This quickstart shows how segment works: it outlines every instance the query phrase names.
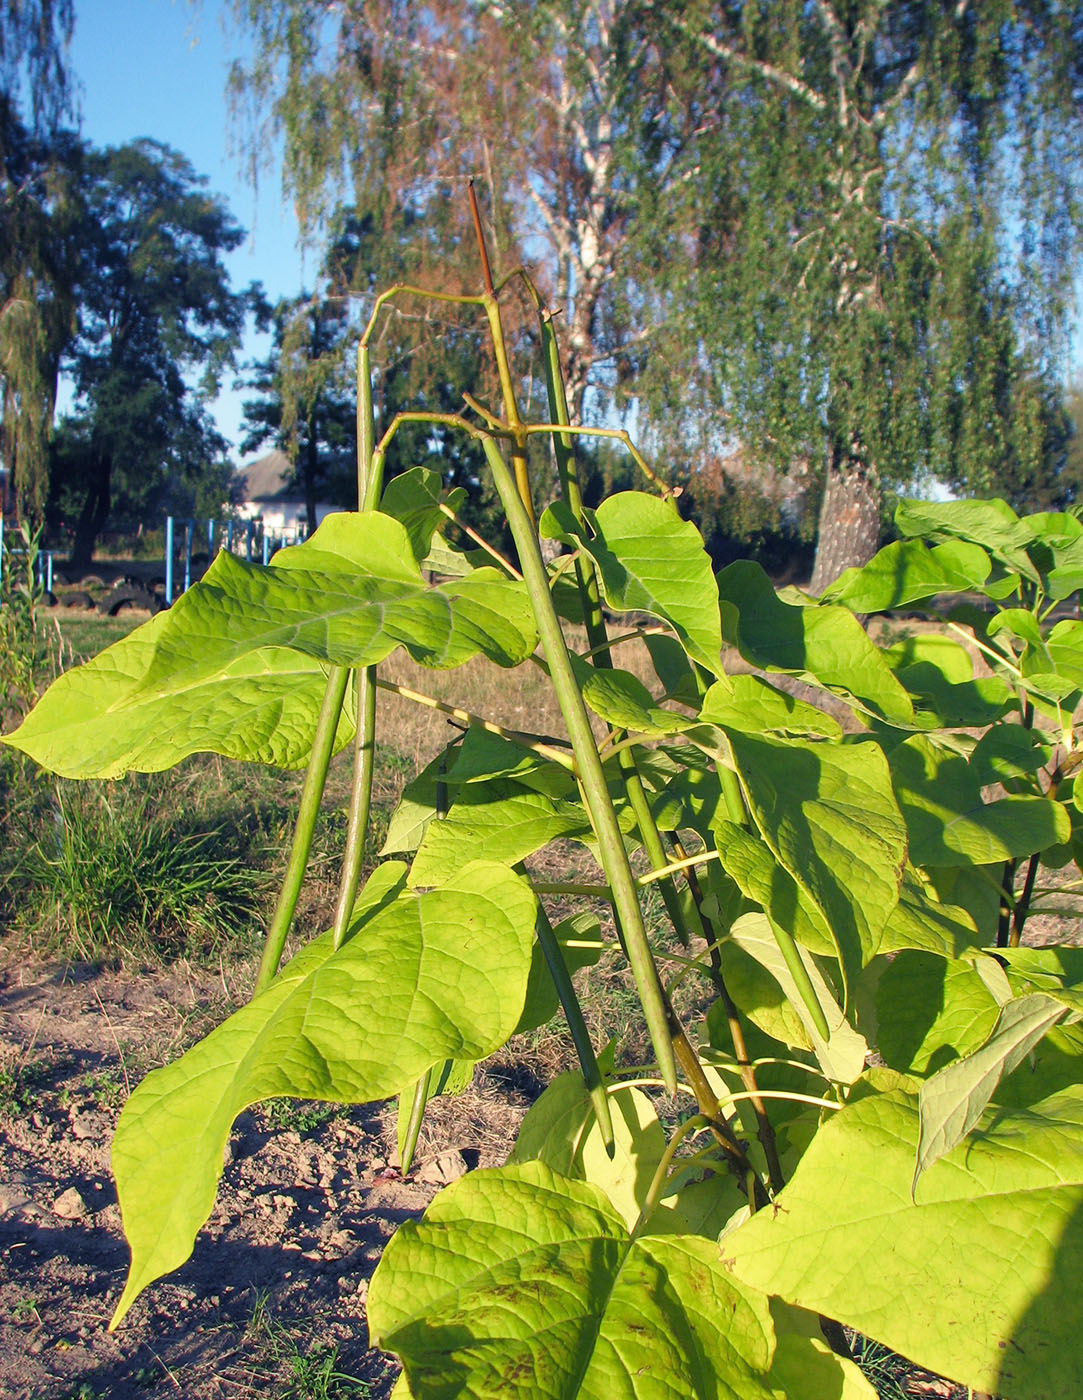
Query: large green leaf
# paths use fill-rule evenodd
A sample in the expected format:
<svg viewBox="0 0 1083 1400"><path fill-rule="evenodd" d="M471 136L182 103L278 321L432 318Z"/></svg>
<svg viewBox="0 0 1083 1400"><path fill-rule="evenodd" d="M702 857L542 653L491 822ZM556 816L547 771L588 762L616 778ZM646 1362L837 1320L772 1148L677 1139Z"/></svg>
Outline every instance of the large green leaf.
<svg viewBox="0 0 1083 1400"><path fill-rule="evenodd" d="M502 665L513 665L530 654L537 639L525 588L492 569L479 569L467 576L432 588L426 584L413 557L408 534L401 523L375 512L330 515L307 543L281 551L269 567L253 566L221 552L200 582L185 593L169 611L143 686L168 691L258 646L285 646L339 665L377 664L401 644L422 665L455 667L480 651Z"/></svg>
<svg viewBox="0 0 1083 1400"><path fill-rule="evenodd" d="M490 731L474 726L469 729L455 751L454 761L449 764L446 775L447 787L452 788L465 784L484 783L496 778L507 778L554 797L572 795L575 791L575 779L568 769L536 752Z"/></svg>
<svg viewBox="0 0 1083 1400"><path fill-rule="evenodd" d="M981 726L994 723L1014 703L1012 691L1000 676L974 676L974 665L970 654L961 643L937 631L907 637L883 650L884 659L923 710L931 709L938 724L948 727L968 725Z"/></svg>
<svg viewBox="0 0 1083 1400"><path fill-rule="evenodd" d="M981 1046L992 1029L999 1013L998 1002L970 959L951 959L926 950L902 949L885 970L877 986L878 1049L886 1064L895 1069L923 1076Z"/></svg>
<svg viewBox="0 0 1083 1400"><path fill-rule="evenodd" d="M114 1327L147 1284L184 1262L211 1207L232 1121L248 1104L277 1095L358 1103L389 1096L447 1058L477 1060L493 1052L513 1031L522 1009L530 963L536 902L526 881L500 865L480 862L468 866L442 888L419 896L403 891L404 865L393 862L379 868L359 900L347 942L336 952L328 933L308 944L263 992L170 1066L150 1073L125 1105L113 1143L113 1169L133 1263L113 1320Z"/></svg>
<svg viewBox="0 0 1083 1400"><path fill-rule="evenodd" d="M432 549L434 533L446 526L447 518L441 506L456 510L467 494L462 487L446 492L440 473L424 467L413 467L394 476L384 489L380 504L380 512L398 520L406 527L414 557L418 563L424 563Z"/></svg>
<svg viewBox="0 0 1083 1400"><path fill-rule="evenodd" d="M472 859L489 859L513 866L560 836L589 834L591 825L580 805L552 799L543 793L521 788L512 783L496 782L485 785L464 785L444 819L428 822L410 872L410 883L415 886L439 884Z"/></svg>
<svg viewBox="0 0 1083 1400"><path fill-rule="evenodd" d="M723 818L716 820L713 830L723 866L746 897L761 905L773 923L816 954L837 956L837 945L824 915L815 902L779 862L771 848L760 837Z"/></svg>
<svg viewBox="0 0 1083 1400"><path fill-rule="evenodd" d="M886 761L880 748L869 743L854 745L779 739L727 730L735 764L753 819L776 858L824 915L847 975L855 975L878 950L881 933L898 900L906 852L906 830L893 796Z"/></svg>
<svg viewBox="0 0 1083 1400"><path fill-rule="evenodd" d="M1027 551L1036 537L1029 524L1019 518L1005 501L993 498L937 502L910 500L900 502L894 520L901 535L960 540L979 545L1008 568L1035 583L1039 582L1039 574Z"/></svg>
<svg viewBox="0 0 1083 1400"><path fill-rule="evenodd" d="M777 689L764 679L752 674L738 674L721 679L710 687L703 699L700 715L701 722L758 733L810 735L838 738L842 732L839 722L814 706Z"/></svg>
<svg viewBox="0 0 1083 1400"><path fill-rule="evenodd" d="M872 1071L872 1086L886 1088L853 1102L830 1119L818 1133L772 1210L763 1210L722 1240L722 1256L740 1279L809 1309L830 1316L961 1383L1012 1400L1046 1400L1077 1394L1079 1346L1083 1315L1077 1276L1083 1231L1083 1089L1077 1085L1024 1109L990 1111L973 1134L921 1177L915 1203L909 1194L919 1125L916 1090L887 1071Z"/></svg>
<svg viewBox="0 0 1083 1400"><path fill-rule="evenodd" d="M649 690L635 674L616 668L596 668L572 653L571 659L574 672L584 699L593 712L614 727L653 737L673 734L689 728L695 721L693 717L667 709L656 704Z"/></svg>
<svg viewBox="0 0 1083 1400"><path fill-rule="evenodd" d="M610 496L590 517L596 533L583 543L598 565L605 601L616 611L643 611L671 623L691 656L715 675L721 675L722 638L716 584L702 538L693 524L684 521L662 499L642 493L626 492Z"/></svg>
<svg viewBox="0 0 1083 1400"><path fill-rule="evenodd" d="M987 554L980 546L959 540L951 540L932 548L916 538L894 542L882 549L864 567L847 569L823 594L825 601L844 604L856 613L874 613L929 599L940 593L951 593L979 587L990 574L990 562Z"/></svg>
<svg viewBox="0 0 1083 1400"><path fill-rule="evenodd" d="M979 946L983 941L969 912L961 907L938 901L909 870L904 878L898 903L887 921L880 944L880 953L891 953L906 949L918 949L938 954L945 958L958 958L969 948Z"/></svg>
<svg viewBox="0 0 1083 1400"><path fill-rule="evenodd" d="M997 958L1006 963L1009 980L1015 992L1041 991L1058 1000L1072 1011L1083 1012L1083 948L1071 946L1040 948L1020 947L997 950Z"/></svg>
<svg viewBox="0 0 1083 1400"><path fill-rule="evenodd" d="M908 695L852 613L842 606L801 606L782 602L764 571L752 561L735 561L717 576L726 640L737 647L745 660L757 668L787 672L861 702L888 720L908 724L913 722L913 707Z"/></svg>
<svg viewBox="0 0 1083 1400"><path fill-rule="evenodd" d="M130 771L161 771L194 752L217 752L227 757L291 768L302 766L308 758L327 679L327 665L298 652L278 647L259 647L173 694L165 707L157 694L139 689L168 614L161 613L81 667L62 674L15 732L4 738L48 770L70 778L116 778ZM352 704L345 704L334 743L338 749L353 735Z"/></svg>
<svg viewBox="0 0 1083 1400"><path fill-rule="evenodd" d="M1041 796L1008 796L995 801L983 801L980 769L974 772L964 758L937 746L923 736L914 736L891 751L890 760L895 791L910 833L910 856L915 864L941 867L961 864L979 866L1028 855L1069 838L1071 824L1062 805Z"/></svg>
<svg viewBox="0 0 1083 1400"><path fill-rule="evenodd" d="M1045 1035L1068 1013L1064 1005L1039 991L1011 1000L1001 1008L995 1027L984 1044L969 1054L944 1066L923 1083L919 1095L920 1135L914 1181L967 1136L982 1115L1002 1079L1016 1068Z"/></svg>
<svg viewBox="0 0 1083 1400"><path fill-rule="evenodd" d="M307 543L281 551L266 569L221 552L205 575L168 610L82 668L67 673L47 691L20 730L7 740L56 770L72 776L115 776L132 768L161 769L197 748L294 766L304 763L325 677L321 664L375 665L400 645L424 665L454 667L481 653L503 666L516 665L534 650L536 632L529 600L521 584L487 568L434 588L426 585L415 563L405 526L387 516L371 513L330 515Z"/></svg>
<svg viewBox="0 0 1083 1400"><path fill-rule="evenodd" d="M721 1266L716 1244L699 1236L631 1235L620 1215L598 1187L557 1175L541 1161L470 1174L438 1195L421 1222L403 1225L387 1248L370 1286L366 1307L373 1342L401 1356L411 1393L420 1400L485 1399L592 1400L776 1400L808 1396L802 1382L792 1391L772 1372L777 1338L767 1297L740 1284ZM783 1366L787 1376L804 1376L797 1328L789 1329ZM830 1364L810 1336L805 1342L811 1372ZM843 1389L843 1368L838 1367L824 1395L868 1395Z"/></svg>

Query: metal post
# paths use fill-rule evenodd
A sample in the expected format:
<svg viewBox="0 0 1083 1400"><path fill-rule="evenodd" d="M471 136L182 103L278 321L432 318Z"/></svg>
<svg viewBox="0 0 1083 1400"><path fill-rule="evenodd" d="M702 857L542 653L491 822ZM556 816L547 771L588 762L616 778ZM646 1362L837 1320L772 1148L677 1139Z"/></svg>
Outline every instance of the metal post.
<svg viewBox="0 0 1083 1400"><path fill-rule="evenodd" d="M215 529L216 523L214 519L210 518L207 522L208 560L212 559L214 554Z"/></svg>
<svg viewBox="0 0 1083 1400"><path fill-rule="evenodd" d="M234 537L234 527L235 523L232 517L227 523L227 536L226 547L228 552L233 553Z"/></svg>
<svg viewBox="0 0 1083 1400"><path fill-rule="evenodd" d="M262 540L262 563L265 567L268 563L269 555L270 536L264 529Z"/></svg>
<svg viewBox="0 0 1083 1400"><path fill-rule="evenodd" d="M185 559L184 582L184 592L188 591L191 585L191 568L194 521L188 520L185 527Z"/></svg>
<svg viewBox="0 0 1083 1400"><path fill-rule="evenodd" d="M174 539L174 520L172 516L167 516L165 528L165 599L167 606L173 602L173 561Z"/></svg>

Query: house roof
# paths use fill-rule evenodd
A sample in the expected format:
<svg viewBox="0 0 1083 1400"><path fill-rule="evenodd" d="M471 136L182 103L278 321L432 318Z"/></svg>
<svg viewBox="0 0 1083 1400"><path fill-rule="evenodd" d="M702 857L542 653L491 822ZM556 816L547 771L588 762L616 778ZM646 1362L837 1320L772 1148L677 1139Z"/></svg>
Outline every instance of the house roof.
<svg viewBox="0 0 1083 1400"><path fill-rule="evenodd" d="M244 499L248 501L267 501L279 498L294 498L299 494L296 487L291 485L294 478L294 470L286 453L277 448L240 470L239 475L242 485Z"/></svg>

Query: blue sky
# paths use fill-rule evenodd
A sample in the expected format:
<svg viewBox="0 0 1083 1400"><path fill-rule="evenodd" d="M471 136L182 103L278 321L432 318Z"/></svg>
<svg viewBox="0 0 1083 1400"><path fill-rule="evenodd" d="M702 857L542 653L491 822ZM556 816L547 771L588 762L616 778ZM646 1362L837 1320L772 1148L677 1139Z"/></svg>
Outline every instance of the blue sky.
<svg viewBox="0 0 1083 1400"><path fill-rule="evenodd" d="M208 181L211 192L224 198L236 221L249 232L246 241L226 260L236 289L261 280L270 299L297 293L314 275L318 256L298 250L296 221L282 200L279 170L266 170L261 177L258 197L240 170L240 159L231 152L230 119L224 86L238 39L225 33L217 0L194 5L185 0L77 0L71 63L81 87L82 135L97 146L115 145L148 136L177 148ZM220 429L236 450L243 393L226 386L214 408ZM250 329L242 354L245 359L266 352L268 337L259 337Z"/></svg>

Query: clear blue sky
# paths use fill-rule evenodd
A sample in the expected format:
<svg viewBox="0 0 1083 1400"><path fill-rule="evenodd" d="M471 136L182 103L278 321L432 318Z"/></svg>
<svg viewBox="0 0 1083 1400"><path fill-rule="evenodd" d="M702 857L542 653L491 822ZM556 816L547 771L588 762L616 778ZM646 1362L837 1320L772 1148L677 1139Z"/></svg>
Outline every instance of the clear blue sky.
<svg viewBox="0 0 1083 1400"><path fill-rule="evenodd" d="M71 62L81 88L82 135L97 146L117 145L143 137L151 137L182 151L215 194L222 197L249 237L227 260L233 285L237 290L258 279L272 300L299 292L316 270L316 255L298 250L296 222L282 200L279 169L264 171L257 196L241 172L239 158L231 154L230 119L224 86L238 39L224 30L218 0L192 5L186 0L76 0ZM221 430L233 446L236 457L243 394L226 385L213 409ZM244 358L266 353L268 337L257 337L250 328L242 354Z"/></svg>

